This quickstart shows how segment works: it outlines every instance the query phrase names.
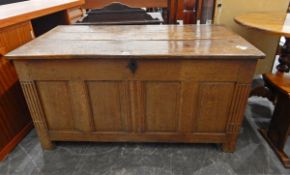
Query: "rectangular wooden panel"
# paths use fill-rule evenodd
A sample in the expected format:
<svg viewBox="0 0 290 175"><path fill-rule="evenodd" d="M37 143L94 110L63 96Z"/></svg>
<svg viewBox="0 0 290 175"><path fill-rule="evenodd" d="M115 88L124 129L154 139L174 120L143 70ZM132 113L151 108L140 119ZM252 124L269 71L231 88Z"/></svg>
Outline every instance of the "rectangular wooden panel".
<svg viewBox="0 0 290 175"><path fill-rule="evenodd" d="M73 114L72 112L71 105L70 100L71 102L71 95L69 91L68 81L39 81L38 83L37 81L37 86L39 93L41 101L43 105L45 116L49 130L73 130L74 128Z"/></svg>
<svg viewBox="0 0 290 175"><path fill-rule="evenodd" d="M93 113L94 123L96 131L109 131L113 132L122 131L128 131L129 129L128 124L129 126L128 112L126 109L128 105L127 102L128 96L126 96L127 92L127 88L124 88L124 83L117 81L88 81L88 87L91 106Z"/></svg>
<svg viewBox="0 0 290 175"><path fill-rule="evenodd" d="M0 160L2 160L17 144L30 130L32 127L32 123L22 91L17 77L16 72L12 63L4 59L0 56Z"/></svg>
<svg viewBox="0 0 290 175"><path fill-rule="evenodd" d="M78 130L83 132L87 132L94 131L94 126L93 122L92 113L90 106L88 90L87 86L85 81L79 80L71 80L73 81L69 81L70 92L72 109L73 113L74 126L75 130Z"/></svg>
<svg viewBox="0 0 290 175"><path fill-rule="evenodd" d="M231 103L234 87L234 83L212 82L204 82L206 83L201 83L199 88L198 105L197 109L198 111L198 115L194 124L194 128L195 128L194 132L208 132L223 133L226 131L226 127L227 121L229 117L229 108Z"/></svg>
<svg viewBox="0 0 290 175"><path fill-rule="evenodd" d="M157 82L145 82L145 132L176 132L178 128L180 113L179 114L180 106L180 82L161 82L155 81Z"/></svg>
<svg viewBox="0 0 290 175"><path fill-rule="evenodd" d="M0 50L2 50L0 54L4 54L3 55L16 48L30 41L34 38L33 31L32 27L30 22L28 21L29 22L25 22L13 25L8 27L2 28L0 30L0 46L2 49Z"/></svg>

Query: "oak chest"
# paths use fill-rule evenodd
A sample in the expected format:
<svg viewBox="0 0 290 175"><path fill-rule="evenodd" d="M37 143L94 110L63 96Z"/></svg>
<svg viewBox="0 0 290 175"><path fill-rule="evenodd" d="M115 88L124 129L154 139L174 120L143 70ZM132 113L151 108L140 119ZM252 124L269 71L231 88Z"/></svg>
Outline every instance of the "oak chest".
<svg viewBox="0 0 290 175"><path fill-rule="evenodd" d="M48 150L53 147L53 141L105 141L151 142L222 143L224 150L230 152L234 151L236 142L243 116L257 60L265 55L240 37L221 26L202 25L168 26L144 26L59 26L41 37L10 53L6 57L12 60L15 64L28 105L33 118L34 124L43 147Z"/></svg>

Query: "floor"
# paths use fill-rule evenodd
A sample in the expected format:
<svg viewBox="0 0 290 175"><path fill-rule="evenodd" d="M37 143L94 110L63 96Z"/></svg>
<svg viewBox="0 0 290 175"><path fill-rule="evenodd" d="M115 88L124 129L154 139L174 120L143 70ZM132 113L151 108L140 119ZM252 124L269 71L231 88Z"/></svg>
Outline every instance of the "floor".
<svg viewBox="0 0 290 175"><path fill-rule="evenodd" d="M34 130L29 134L4 161L0 162L0 175L46 175L50 174L55 175L152 175L228 175L251 175L253 174L266 175L290 174L290 170L284 169L280 162L270 148L257 131L257 126L267 127L273 108L270 102L265 99L256 97L250 98L246 112L246 119L243 124L240 137L238 141L236 153L231 154L221 152L220 145L210 144L142 144L98 143L57 143L56 149L52 151L43 151Z"/></svg>

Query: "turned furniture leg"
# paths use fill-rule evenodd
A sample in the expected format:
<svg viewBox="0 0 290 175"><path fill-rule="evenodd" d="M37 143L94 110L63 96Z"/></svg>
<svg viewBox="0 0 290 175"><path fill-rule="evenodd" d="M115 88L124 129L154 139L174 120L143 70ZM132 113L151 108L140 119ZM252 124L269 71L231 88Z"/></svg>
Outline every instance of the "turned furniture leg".
<svg viewBox="0 0 290 175"><path fill-rule="evenodd" d="M23 82L22 80L21 84L25 97L27 103L31 114L36 131L40 140L41 146L42 144L43 149L49 150L54 148L54 145L49 138L47 125L44 117L44 113L42 108L40 102L36 87L33 81L29 81Z"/></svg>
<svg viewBox="0 0 290 175"><path fill-rule="evenodd" d="M281 54L279 58L279 63L276 68L280 73L289 72L290 65L290 61L289 57L290 53L290 38L286 38L286 42L285 43L282 47L281 52ZM274 102L274 98L275 98L272 92L272 90L271 88L269 92L269 90L266 84L266 88L265 86L260 86L255 88L251 91L250 96L259 96L268 98L270 101Z"/></svg>
<svg viewBox="0 0 290 175"><path fill-rule="evenodd" d="M281 54L279 58L279 65L276 67L278 71L283 72L289 72L289 66L290 62L289 58L290 52L290 38L286 38L286 42L285 43L282 47L281 52Z"/></svg>

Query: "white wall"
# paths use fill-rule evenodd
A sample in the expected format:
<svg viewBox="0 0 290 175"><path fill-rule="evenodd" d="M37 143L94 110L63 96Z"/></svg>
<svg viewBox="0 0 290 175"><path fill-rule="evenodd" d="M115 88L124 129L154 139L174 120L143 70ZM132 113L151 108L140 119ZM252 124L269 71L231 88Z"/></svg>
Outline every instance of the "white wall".
<svg viewBox="0 0 290 175"><path fill-rule="evenodd" d="M221 24L225 24L226 26L242 36L258 48L263 51L267 55L266 59L259 61L256 71L257 74L269 72L272 70L274 59L279 38L268 33L246 28L235 23L233 19L236 16L247 13L253 12L276 11L281 11L286 13L287 7L288 9L289 0L217 0L217 4L221 3L222 5L220 11L217 6L215 12L215 23Z"/></svg>

